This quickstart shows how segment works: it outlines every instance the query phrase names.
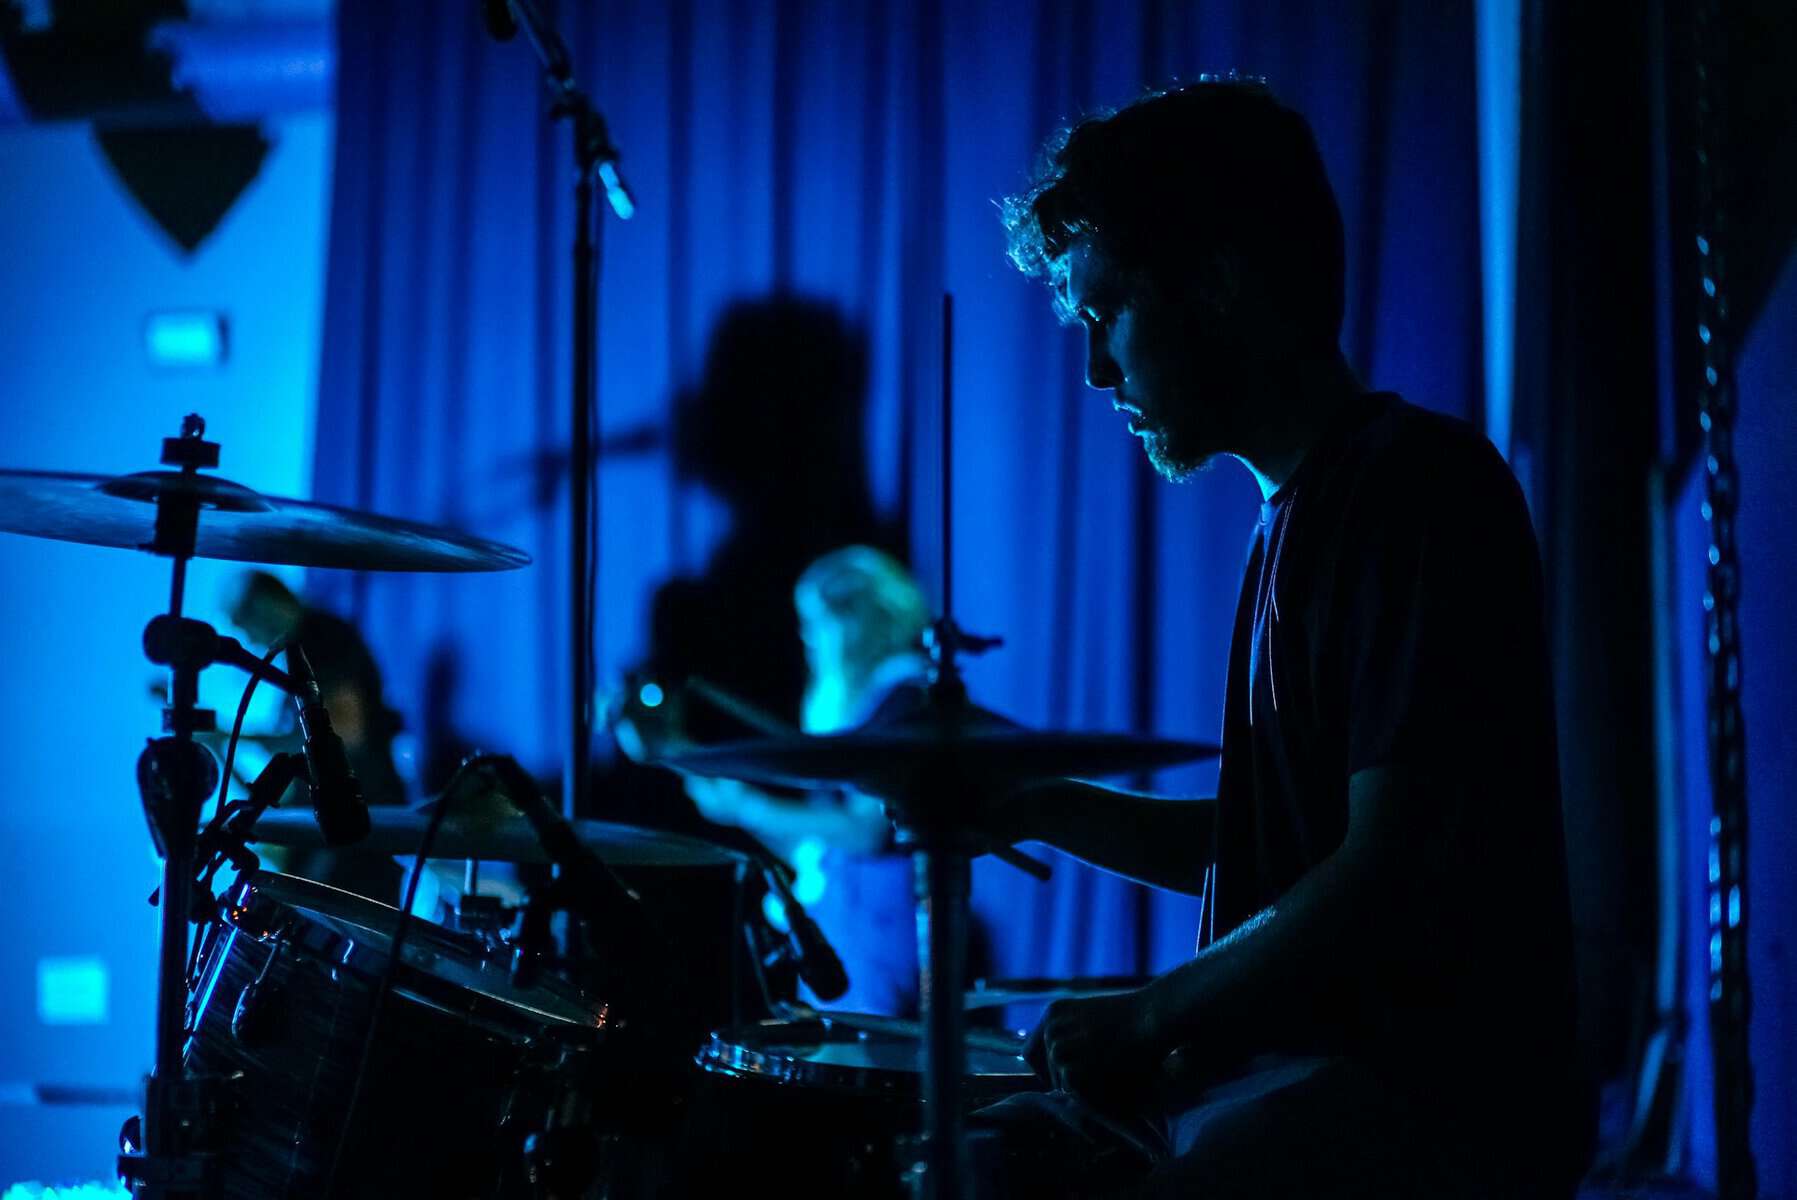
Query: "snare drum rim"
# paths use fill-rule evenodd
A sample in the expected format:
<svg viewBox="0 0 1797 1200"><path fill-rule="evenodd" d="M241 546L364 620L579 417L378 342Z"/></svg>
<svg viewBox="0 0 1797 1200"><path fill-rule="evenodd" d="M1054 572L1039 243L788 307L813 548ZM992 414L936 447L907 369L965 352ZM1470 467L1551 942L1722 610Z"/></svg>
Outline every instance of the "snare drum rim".
<svg viewBox="0 0 1797 1200"><path fill-rule="evenodd" d="M921 1071L903 1071L877 1066L852 1066L797 1057L789 1052L792 1044L843 1042L872 1034L890 1036L908 1033L914 1023L850 1013L821 1013L804 1018L766 1020L745 1028L714 1032L693 1060L707 1074L848 1093L915 1098L921 1093ZM963 1089L974 1092L1031 1090L1034 1077L1022 1060L1017 1072L967 1074Z"/></svg>
<svg viewBox="0 0 1797 1200"><path fill-rule="evenodd" d="M221 907L221 924L262 944L285 939L288 951L375 985L388 960L392 925L398 922L402 911L391 905L310 879L258 870L238 879L227 892ZM546 975L526 990L511 985L508 968L503 977L474 986L469 977L478 976L492 955L466 936L414 917L392 987L398 996L477 1023L513 1040L532 1038L545 1027L600 1028L605 1024L601 1006L565 980ZM325 954L304 939L290 936L297 924L330 931L332 921L368 931L368 939L346 936L346 952ZM462 979L433 972L432 965L444 959L465 968Z"/></svg>

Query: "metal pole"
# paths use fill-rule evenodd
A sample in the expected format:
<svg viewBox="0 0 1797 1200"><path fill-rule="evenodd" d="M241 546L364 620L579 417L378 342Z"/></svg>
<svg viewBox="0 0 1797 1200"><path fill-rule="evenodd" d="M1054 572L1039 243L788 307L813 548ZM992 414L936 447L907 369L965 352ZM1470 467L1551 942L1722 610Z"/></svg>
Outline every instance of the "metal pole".
<svg viewBox="0 0 1797 1200"><path fill-rule="evenodd" d="M592 166L583 150L581 122L574 120L577 173L575 200L577 230L573 254L574 273L573 320L574 343L571 430L568 608L568 710L570 722L564 756L563 814L571 819L587 815L586 797L590 773L593 693L592 662L594 552L592 529L598 513L592 486L592 429L597 419L596 352L597 278Z"/></svg>
<svg viewBox="0 0 1797 1200"><path fill-rule="evenodd" d="M969 1193L960 1090L965 1073L963 982L971 868L967 855L940 843L921 846L915 854L922 1006L926 1030L924 1054L924 1195L931 1200L961 1200Z"/></svg>

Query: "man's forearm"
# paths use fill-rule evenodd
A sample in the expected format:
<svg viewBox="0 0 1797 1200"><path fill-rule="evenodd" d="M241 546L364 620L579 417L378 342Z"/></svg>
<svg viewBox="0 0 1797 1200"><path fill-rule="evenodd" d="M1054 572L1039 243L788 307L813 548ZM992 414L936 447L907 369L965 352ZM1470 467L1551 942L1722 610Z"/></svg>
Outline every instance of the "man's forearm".
<svg viewBox="0 0 1797 1200"><path fill-rule="evenodd" d="M1197 956L1146 986L1143 999L1151 1037L1168 1049L1184 1046L1227 1046L1228 1054L1252 1054L1303 1040L1306 1030L1290 1028L1294 998L1308 994L1362 957L1379 953L1368 941L1385 924L1378 913L1378 885L1367 863L1339 852L1318 865L1278 900Z"/></svg>
<svg viewBox="0 0 1797 1200"><path fill-rule="evenodd" d="M1156 887L1196 895L1202 892L1205 870L1212 856L1215 802L1208 799L1175 800L1138 794L1071 780L1060 780L1034 787L1026 796L1025 838L1043 842L1101 868Z"/></svg>
<svg viewBox="0 0 1797 1200"><path fill-rule="evenodd" d="M1446 865L1459 860L1446 839L1442 813L1458 810L1457 784L1393 766L1356 772L1348 782L1349 825L1343 844L1299 879L1283 896L1190 961L1152 983L1143 991L1143 1016L1153 1037L1167 1045L1227 1046L1238 1054L1278 1048L1276 1035L1305 1034L1290 1027L1305 999L1349 976L1380 987L1400 955L1434 958L1460 925L1459 906L1467 882Z"/></svg>

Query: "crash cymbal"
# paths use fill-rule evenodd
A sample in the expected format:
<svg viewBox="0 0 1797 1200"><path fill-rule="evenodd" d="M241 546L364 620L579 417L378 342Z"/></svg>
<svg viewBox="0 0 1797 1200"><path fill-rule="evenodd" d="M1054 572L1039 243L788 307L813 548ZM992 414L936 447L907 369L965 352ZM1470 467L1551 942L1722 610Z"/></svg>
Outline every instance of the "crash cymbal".
<svg viewBox="0 0 1797 1200"><path fill-rule="evenodd" d="M727 865L749 861L745 854L693 837L627 825L589 820L570 821L579 839L609 865L670 867ZM530 825L520 815L482 812L467 818L446 817L429 850L433 859L475 859L498 862L541 863L549 861ZM352 846L331 848L338 853L392 855L414 855L422 843L431 814L415 809L373 807L370 811L370 834ZM250 833L249 842L308 849L327 849L312 812L305 808L284 808L265 812Z"/></svg>
<svg viewBox="0 0 1797 1200"><path fill-rule="evenodd" d="M40 471L0 470L0 530L50 539L131 549L146 548L152 540L157 498L165 494L196 496L201 509L195 546L196 557L258 563L391 571L465 572L510 569L528 564L530 556L515 548L441 527L375 515L313 502L265 496L222 478L171 471L152 471L116 477Z"/></svg>
<svg viewBox="0 0 1797 1200"><path fill-rule="evenodd" d="M931 766L943 766L963 776L1017 782L1058 777L1103 777L1158 769L1217 755L1217 746L1131 734L1047 732L1019 728L990 713L976 712L972 720L942 723L925 714L893 725L836 735L738 741L688 750L659 759L660 764L684 772L764 784L803 787L895 780Z"/></svg>

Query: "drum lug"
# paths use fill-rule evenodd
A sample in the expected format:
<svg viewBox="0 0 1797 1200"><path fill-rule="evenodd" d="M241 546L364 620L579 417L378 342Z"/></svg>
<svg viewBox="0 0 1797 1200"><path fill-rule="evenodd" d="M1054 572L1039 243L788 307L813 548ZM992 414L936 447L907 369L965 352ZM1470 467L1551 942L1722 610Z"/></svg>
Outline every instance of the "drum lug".
<svg viewBox="0 0 1797 1200"><path fill-rule="evenodd" d="M267 1044L282 1014L282 993L278 987L259 978L244 986L240 993L231 1017L230 1028L233 1040L246 1047Z"/></svg>

